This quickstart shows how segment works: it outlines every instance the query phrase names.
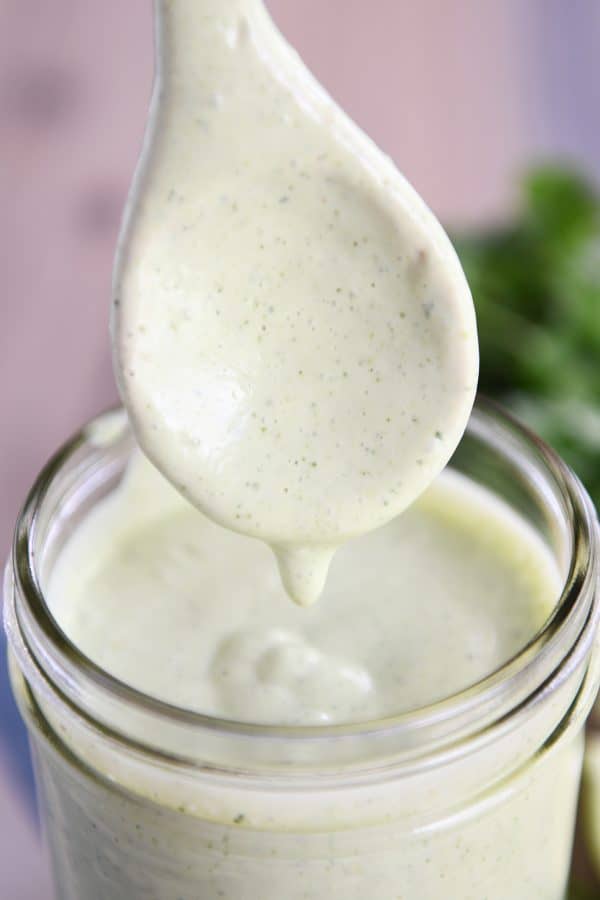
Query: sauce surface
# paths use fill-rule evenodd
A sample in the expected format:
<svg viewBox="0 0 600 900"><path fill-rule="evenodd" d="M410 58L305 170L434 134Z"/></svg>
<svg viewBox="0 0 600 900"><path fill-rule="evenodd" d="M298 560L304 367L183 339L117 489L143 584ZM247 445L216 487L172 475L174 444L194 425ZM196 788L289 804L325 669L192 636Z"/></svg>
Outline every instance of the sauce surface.
<svg viewBox="0 0 600 900"><path fill-rule="evenodd" d="M527 643L550 615L560 587L559 574L547 548L526 523L493 496L455 473L446 470L412 508L389 524L347 544L335 557L322 602L306 610L287 602L266 545L217 526L181 498L141 455L135 458L122 485L89 516L62 552L48 588L49 605L66 633L88 656L115 676L145 692L179 706L222 717L274 724L325 724L376 719L424 706L473 684L500 666Z"/></svg>
<svg viewBox="0 0 600 900"><path fill-rule="evenodd" d="M131 197L115 271L113 331L117 377L140 446L172 483L209 517L227 527L266 540L275 550L286 590L297 602L309 604L321 593L334 549L344 541L390 521L417 497L445 465L466 426L476 388L478 361L476 326L470 293L454 250L436 219L391 162L329 98L275 28L260 0L164 0L158 4L158 78L144 150Z"/></svg>

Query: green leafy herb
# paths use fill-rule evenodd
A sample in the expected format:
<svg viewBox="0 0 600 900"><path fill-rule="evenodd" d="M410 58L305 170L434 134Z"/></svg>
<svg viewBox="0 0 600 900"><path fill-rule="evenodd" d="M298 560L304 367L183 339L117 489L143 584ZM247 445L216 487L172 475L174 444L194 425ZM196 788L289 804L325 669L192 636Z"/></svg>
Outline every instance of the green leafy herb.
<svg viewBox="0 0 600 900"><path fill-rule="evenodd" d="M473 292L478 315L481 355L480 390L503 401L559 451L581 477L596 501L600 505L600 198L594 186L580 174L557 166L544 166L531 170L522 181L521 215L510 226L485 234L453 236Z"/></svg>

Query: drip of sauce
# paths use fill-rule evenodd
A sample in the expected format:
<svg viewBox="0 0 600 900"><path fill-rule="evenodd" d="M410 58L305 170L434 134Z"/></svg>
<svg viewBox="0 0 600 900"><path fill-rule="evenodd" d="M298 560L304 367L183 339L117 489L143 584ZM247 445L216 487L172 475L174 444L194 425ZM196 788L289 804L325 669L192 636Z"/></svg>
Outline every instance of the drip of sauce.
<svg viewBox="0 0 600 900"><path fill-rule="evenodd" d="M113 332L116 369L123 399L142 449L179 491L216 523L268 542L276 553L284 587L296 602L310 605L322 592L332 555L342 542L389 522L417 498L448 461L466 426L476 387L478 359L475 317L470 293L453 248L436 219L392 163L330 99L275 28L260 0L162 0L158 5L158 75L146 140L125 220L114 278Z"/></svg>

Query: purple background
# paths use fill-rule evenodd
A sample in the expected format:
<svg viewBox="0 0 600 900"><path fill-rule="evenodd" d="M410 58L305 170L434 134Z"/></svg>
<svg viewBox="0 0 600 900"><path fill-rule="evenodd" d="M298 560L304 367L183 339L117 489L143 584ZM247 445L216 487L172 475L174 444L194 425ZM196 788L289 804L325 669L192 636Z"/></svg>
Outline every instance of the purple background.
<svg viewBox="0 0 600 900"><path fill-rule="evenodd" d="M30 483L47 457L82 421L116 399L110 364L107 321L111 267L120 214L140 143L152 78L151 0L0 0L0 263L3 283L0 304L0 548L7 552L15 516ZM269 0L274 17L328 89L392 157L445 223L473 225L501 218L510 211L515 172L529 159L550 154L574 157L596 175L600 174L600 3L593 0L330 0ZM9 900L42 900L46 895L45 871L35 848L31 819L23 809L29 778L25 742L9 694L0 658L0 835L0 896Z"/></svg>

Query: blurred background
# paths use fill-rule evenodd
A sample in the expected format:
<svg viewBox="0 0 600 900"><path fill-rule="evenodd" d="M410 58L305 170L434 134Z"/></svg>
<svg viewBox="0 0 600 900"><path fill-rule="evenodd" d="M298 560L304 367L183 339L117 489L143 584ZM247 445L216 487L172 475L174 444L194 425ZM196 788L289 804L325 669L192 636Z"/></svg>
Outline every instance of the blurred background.
<svg viewBox="0 0 600 900"><path fill-rule="evenodd" d="M481 331L483 388L508 402L566 455L600 501L600 206L596 190L600 170L600 3L596 0L331 0L267 0L276 21L329 91L392 158L448 227L457 244L475 294ZM110 362L107 322L112 260L121 212L141 141L152 78L152 0L0 0L0 253L2 280L0 307L0 547L7 553L15 516L31 482L46 458L81 422L116 400ZM2 647L0 651L0 829L9 829L10 838L0 842L0 895L8 900L44 900L48 878L38 852L26 742L8 691Z"/></svg>

